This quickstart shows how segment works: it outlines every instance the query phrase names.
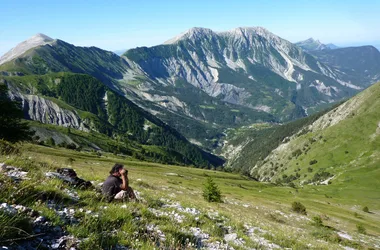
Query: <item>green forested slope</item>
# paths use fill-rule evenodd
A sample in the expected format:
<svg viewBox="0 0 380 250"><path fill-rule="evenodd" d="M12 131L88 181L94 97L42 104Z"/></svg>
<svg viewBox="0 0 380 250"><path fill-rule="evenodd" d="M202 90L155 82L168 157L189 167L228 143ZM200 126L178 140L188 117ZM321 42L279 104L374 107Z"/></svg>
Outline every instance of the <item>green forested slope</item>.
<svg viewBox="0 0 380 250"><path fill-rule="evenodd" d="M220 166L223 162L221 159L204 152L190 143L182 136L177 132L150 114L141 109L127 99L119 95L104 85L96 79L88 75L68 73L52 73L44 75L12 76L5 76L1 78L13 88L25 93L33 92L34 95L41 95L52 100L65 108L74 107L76 112L82 114L82 118L88 118L93 119L95 130L112 137L118 137L120 141L134 141L146 145L153 145L162 146L171 151L179 153L182 157L181 162L201 167Z"/></svg>

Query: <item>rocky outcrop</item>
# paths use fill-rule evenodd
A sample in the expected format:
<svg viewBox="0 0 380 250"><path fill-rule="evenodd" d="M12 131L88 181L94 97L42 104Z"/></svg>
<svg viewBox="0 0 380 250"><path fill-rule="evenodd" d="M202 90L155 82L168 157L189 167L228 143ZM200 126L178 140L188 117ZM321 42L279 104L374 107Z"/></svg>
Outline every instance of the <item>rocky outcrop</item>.
<svg viewBox="0 0 380 250"><path fill-rule="evenodd" d="M38 121L42 123L62 126L65 127L69 127L88 132L90 131L90 125L88 121L82 120L78 113L74 110L64 109L54 102L43 97L35 95L23 94L19 92L10 92L10 97L15 100L21 102L23 110L27 119Z"/></svg>
<svg viewBox="0 0 380 250"><path fill-rule="evenodd" d="M47 178L48 177L53 178L57 178L61 180L69 185L73 187L78 188L84 189L92 187L92 186L91 182L83 180L84 179L79 178L74 170L70 168L58 168L56 172L48 172L45 174Z"/></svg>

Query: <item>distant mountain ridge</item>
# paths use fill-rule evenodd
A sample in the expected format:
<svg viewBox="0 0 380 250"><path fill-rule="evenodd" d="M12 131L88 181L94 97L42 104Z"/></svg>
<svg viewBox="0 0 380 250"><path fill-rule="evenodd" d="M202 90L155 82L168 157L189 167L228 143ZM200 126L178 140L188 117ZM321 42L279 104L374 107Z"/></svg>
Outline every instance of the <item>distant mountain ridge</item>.
<svg viewBox="0 0 380 250"><path fill-rule="evenodd" d="M355 74L356 70L349 73L312 52L308 53L299 47L261 27L245 27L219 33L205 28L193 28L169 40L164 44L152 47L141 47L128 50L120 57L114 53L94 47L78 47L58 39L53 40L40 35L42 43L38 43L20 55L4 61L0 66L0 73L7 75L18 75L45 74L59 72L70 72L92 75L113 90L126 97L142 108L160 119L183 134L187 139L209 150L217 147L227 128L234 128L260 122L284 122L303 117L317 109L353 95L376 80L378 76L375 71L370 71L367 75ZM363 60L366 60L367 53L363 53ZM372 56L377 60L378 56L375 52Z"/></svg>
<svg viewBox="0 0 380 250"><path fill-rule="evenodd" d="M335 49L339 48L339 47L331 43L325 44L322 43L318 40L312 39L314 38L309 38L309 39L295 43L296 45L300 47L306 51L310 52L311 51L315 51L326 50Z"/></svg>
<svg viewBox="0 0 380 250"><path fill-rule="evenodd" d="M380 53L375 47L371 46L361 46L357 47L352 47L340 48L332 50L312 51L310 53L324 63L327 64L336 69L336 71L340 72L340 78L345 81L357 82L361 81L364 86L368 86L375 82L380 80Z"/></svg>
<svg viewBox="0 0 380 250"><path fill-rule="evenodd" d="M324 103L335 101L352 94L360 88L359 83L345 82L338 78L339 73L325 64L319 61L298 47L261 27L250 27L248 28L239 28L224 32L215 32L209 29L201 28L193 28L169 40L162 45L155 46L150 48L144 47L129 50L123 55L134 70L148 77L153 80L146 92L158 91L162 86L169 87L175 87L177 80L184 80L210 96L226 102L268 112L276 116L281 120L288 120L305 115L303 109ZM177 97L180 101L182 97Z"/></svg>

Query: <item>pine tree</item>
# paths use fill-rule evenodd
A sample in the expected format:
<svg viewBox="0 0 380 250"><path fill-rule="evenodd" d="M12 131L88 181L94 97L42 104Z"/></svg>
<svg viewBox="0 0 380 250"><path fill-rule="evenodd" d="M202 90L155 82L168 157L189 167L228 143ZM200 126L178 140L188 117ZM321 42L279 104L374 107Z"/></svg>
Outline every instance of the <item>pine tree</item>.
<svg viewBox="0 0 380 250"><path fill-rule="evenodd" d="M212 177L208 177L206 182L204 186L203 195L204 199L209 202L222 202L220 189L214 181Z"/></svg>
<svg viewBox="0 0 380 250"><path fill-rule="evenodd" d="M8 95L8 87L4 84L0 84L0 139L3 139L12 142L30 140L33 133L29 129L28 125L22 121L23 113L18 103L11 100Z"/></svg>

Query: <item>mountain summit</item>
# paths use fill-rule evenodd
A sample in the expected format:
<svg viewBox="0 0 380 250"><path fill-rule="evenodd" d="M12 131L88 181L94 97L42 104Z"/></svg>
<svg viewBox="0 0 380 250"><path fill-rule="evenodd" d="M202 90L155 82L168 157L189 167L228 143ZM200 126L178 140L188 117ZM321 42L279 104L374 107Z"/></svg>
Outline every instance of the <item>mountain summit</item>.
<svg viewBox="0 0 380 250"><path fill-rule="evenodd" d="M218 36L232 36L236 38L246 38L255 34L268 38L273 38L278 37L262 27L240 27L227 31L217 32L207 28L198 27L194 27L164 42L167 46L169 44L173 44L177 43L181 41L190 40L194 41L197 40L201 40L205 38L215 38Z"/></svg>
<svg viewBox="0 0 380 250"><path fill-rule="evenodd" d="M188 39L192 39L193 40L198 39L202 37L208 36L212 36L216 35L216 33L210 29L206 28L196 27L194 27L182 33L164 42L164 44L174 44L180 41Z"/></svg>
<svg viewBox="0 0 380 250"><path fill-rule="evenodd" d="M335 49L339 47L331 43L327 44L325 44L321 43L317 38L317 40L313 38L309 38L309 39L295 43L296 45L300 47L306 51L317 51L324 50Z"/></svg>
<svg viewBox="0 0 380 250"><path fill-rule="evenodd" d="M45 45L54 41L55 40L51 38L46 35L41 33L37 33L37 34L24 41L20 43L5 54L0 58L0 65L11 60L20 56L30 49L34 48L35 47Z"/></svg>
<svg viewBox="0 0 380 250"><path fill-rule="evenodd" d="M164 44L149 48L145 47L128 50L123 56L135 71L150 79L149 88L145 88L143 97L152 96L158 101L164 98L158 98L163 89L174 88L181 82L181 86L185 86L198 89L209 96L223 102L269 113L283 121L306 115L305 109L324 103L330 103L352 94L359 87L339 80L339 72L311 56L299 47L261 27L239 27L232 30L221 32L216 32L206 28L193 28L169 40ZM178 91L174 91L175 100L163 103L175 111L182 110L189 117L188 102L182 103L185 97L178 95ZM131 90L137 92L142 90L142 86L147 86L146 82L141 82L140 89ZM212 107L208 104L199 103L201 107ZM193 97L201 102L204 98Z"/></svg>

